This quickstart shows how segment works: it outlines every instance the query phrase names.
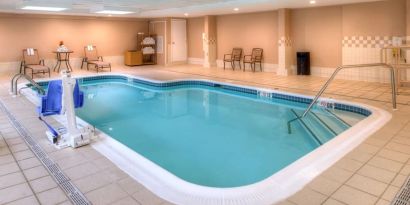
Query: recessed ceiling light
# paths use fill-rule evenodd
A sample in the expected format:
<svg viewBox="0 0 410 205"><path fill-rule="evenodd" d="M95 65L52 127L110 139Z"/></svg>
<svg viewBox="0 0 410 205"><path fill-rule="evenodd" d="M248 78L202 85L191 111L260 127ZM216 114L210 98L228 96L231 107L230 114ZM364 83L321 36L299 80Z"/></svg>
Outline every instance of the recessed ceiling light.
<svg viewBox="0 0 410 205"><path fill-rule="evenodd" d="M188 13L184 13L184 17L185 15L186 17L190 15Z"/></svg>
<svg viewBox="0 0 410 205"><path fill-rule="evenodd" d="M308 3L312 4L316 4L316 1L314 0L312 0Z"/></svg>
<svg viewBox="0 0 410 205"><path fill-rule="evenodd" d="M239 8L235 8L232 10L236 11L239 11Z"/></svg>
<svg viewBox="0 0 410 205"><path fill-rule="evenodd" d="M135 12L127 11L111 10L100 10L102 11L98 11L94 13L103 14L108 14L121 15L130 14Z"/></svg>
<svg viewBox="0 0 410 205"><path fill-rule="evenodd" d="M67 10L67 8L57 7L52 7L36 6L25 6L20 9L27 10L44 11L54 11L54 12Z"/></svg>

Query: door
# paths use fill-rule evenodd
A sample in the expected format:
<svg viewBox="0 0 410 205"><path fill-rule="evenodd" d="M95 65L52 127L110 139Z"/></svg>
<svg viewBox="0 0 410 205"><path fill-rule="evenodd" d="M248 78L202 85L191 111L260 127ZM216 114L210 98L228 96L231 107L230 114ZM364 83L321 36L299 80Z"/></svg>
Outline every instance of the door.
<svg viewBox="0 0 410 205"><path fill-rule="evenodd" d="M171 22L171 56L172 62L178 62L187 61L187 35L186 24L186 20L182 19L172 19Z"/></svg>

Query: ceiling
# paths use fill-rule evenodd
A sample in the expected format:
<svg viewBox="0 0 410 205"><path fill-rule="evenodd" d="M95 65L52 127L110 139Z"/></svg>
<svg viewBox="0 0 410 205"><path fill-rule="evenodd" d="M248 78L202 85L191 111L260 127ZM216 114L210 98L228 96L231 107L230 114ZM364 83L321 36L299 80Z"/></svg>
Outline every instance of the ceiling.
<svg viewBox="0 0 410 205"><path fill-rule="evenodd" d="M316 0L316 4L312 5L309 0L0 0L0 12L17 13L61 14L66 15L97 16L107 16L107 14L96 14L92 12L95 7L102 7L119 10L131 11L135 13L124 15L114 15L112 16L151 18L160 17L184 17L184 14L188 14L190 17L208 15L214 15L251 12L273 10L281 8L298 8L324 6L357 3L364 2L379 1L381 0ZM27 5L35 5L59 7L65 7L70 9L60 12L44 12L20 10L22 4ZM233 8L238 8L238 11L234 11Z"/></svg>

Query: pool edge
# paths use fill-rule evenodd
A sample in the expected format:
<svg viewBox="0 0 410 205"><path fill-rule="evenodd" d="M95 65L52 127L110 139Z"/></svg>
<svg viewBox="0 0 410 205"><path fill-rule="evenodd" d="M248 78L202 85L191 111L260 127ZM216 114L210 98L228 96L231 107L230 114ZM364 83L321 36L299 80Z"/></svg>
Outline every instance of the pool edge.
<svg viewBox="0 0 410 205"><path fill-rule="evenodd" d="M121 169L159 196L165 199L178 204L271 204L284 199L292 195L301 189L317 176L327 169L373 134L391 119L391 114L382 109L367 105L338 100L336 102L368 109L372 114L360 122L320 147L304 156L268 178L254 184L235 188L212 188L193 184L185 181L175 176L170 173L109 136L104 134L99 141L93 143L92 147L108 158ZM311 96L304 95L264 88L254 87L216 81L205 79L184 79L211 82L260 90L265 92L280 93L293 96L299 96L311 98ZM181 80L163 81L153 80L132 75L112 73L108 74L102 74L97 76L112 75L116 75L144 80L154 82L177 82Z"/></svg>

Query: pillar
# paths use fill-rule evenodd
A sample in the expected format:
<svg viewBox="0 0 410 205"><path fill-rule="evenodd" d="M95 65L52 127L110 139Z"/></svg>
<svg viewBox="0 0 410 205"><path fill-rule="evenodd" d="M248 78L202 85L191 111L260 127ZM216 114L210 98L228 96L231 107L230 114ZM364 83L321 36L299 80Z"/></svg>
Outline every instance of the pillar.
<svg viewBox="0 0 410 205"><path fill-rule="evenodd" d="M290 35L290 12L292 12L288 9L282 9L278 10L278 35L279 39L278 46L278 63L277 74L280 75L286 76L291 74L292 49L292 43Z"/></svg>
<svg viewBox="0 0 410 205"><path fill-rule="evenodd" d="M406 0L406 39L405 44L410 44L410 0ZM410 81L410 72L407 68L405 71L406 72L405 75L406 81ZM406 58L408 65L410 62L410 50L407 50L406 53Z"/></svg>
<svg viewBox="0 0 410 205"><path fill-rule="evenodd" d="M204 62L203 66L206 67L211 67L216 66L217 52L217 32L216 27L217 29L216 22L216 16L205 16L204 19L204 32L202 37L203 39L204 58Z"/></svg>

